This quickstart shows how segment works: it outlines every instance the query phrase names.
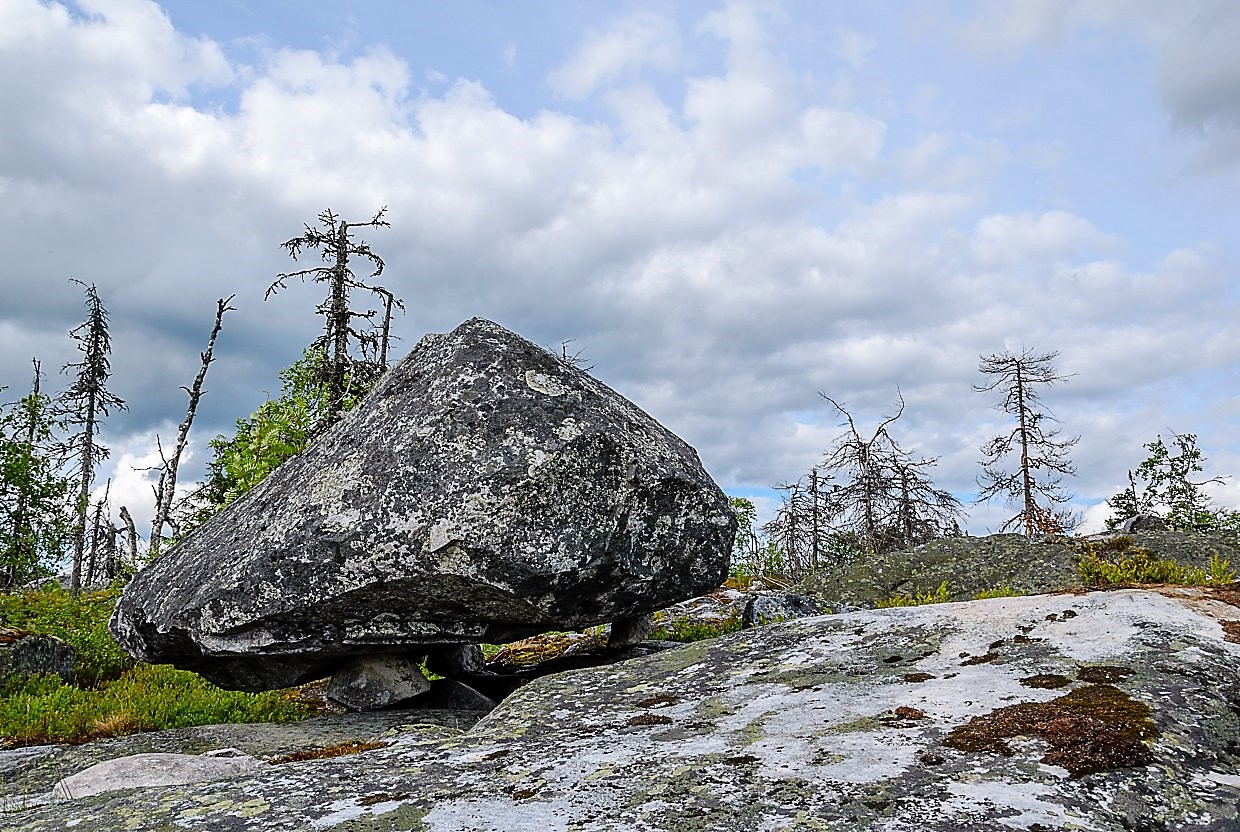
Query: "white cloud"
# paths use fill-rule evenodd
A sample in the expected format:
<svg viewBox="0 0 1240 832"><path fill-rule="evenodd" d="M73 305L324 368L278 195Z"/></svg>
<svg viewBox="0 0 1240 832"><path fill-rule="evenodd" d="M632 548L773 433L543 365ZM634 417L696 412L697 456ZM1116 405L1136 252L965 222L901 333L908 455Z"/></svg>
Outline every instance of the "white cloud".
<svg viewBox="0 0 1240 832"><path fill-rule="evenodd" d="M1112 252L1118 249L1120 242L1115 236L1104 234L1086 219L1064 211L1055 210L1039 214L993 215L984 217L978 222L973 245L979 264L987 268L1016 265L1032 261L1041 263L1074 260L1099 252Z"/></svg>
<svg viewBox="0 0 1240 832"><path fill-rule="evenodd" d="M0 371L23 382L32 349L52 368L65 360L63 333L80 314L80 298L62 282L71 273L98 282L115 321L114 385L136 412L115 422L120 435L113 495L149 502L149 481L121 470L141 462L152 428L184 412L177 386L192 377L216 297L238 291L238 312L226 319L199 426L206 436L254 408L275 375L316 332L317 287L297 287L265 304L261 292L289 262L277 247L326 206L361 219L386 203L393 228L366 236L389 263L384 282L410 304L399 326L408 346L423 332L485 314L547 345L572 337L602 377L689 439L724 484L753 487L793 478L818 459L834 434L834 418L816 395L821 390L850 403L862 422L889 410L898 386L910 404L901 426L906 445L942 457L943 484L968 491L976 471L977 448L996 419L988 399L971 392L978 354L1001 350L1009 340L1062 352L1062 369L1080 375L1047 400L1081 440L1084 498L1104 497L1128 459L1108 447L1138 448L1167 420L1193 410L1168 393L1185 372L1185 355L1207 372L1240 362L1225 252L1191 241L1145 268L1124 262L1134 230L1095 223L1084 209L997 204L994 182L1022 162L997 139L918 119L942 99L913 89L881 119L862 96L846 106L824 94L812 74L780 49L778 12L752 4L731 3L704 19L695 46L720 55L722 70L698 69L671 93L645 76L679 67L683 43L672 20L640 12L590 34L552 77L562 95L587 98L587 117L566 106L517 115L480 81L440 78L436 91L414 91L406 59L382 47L343 57L275 48L256 66L230 65L210 41L182 37L149 3L115 3L99 18L74 19L57 6L24 2L0 7L0 34L25 33L0 50L0 62L12 71L32 61L39 74L6 73L0 168L0 244L23 269L0 284ZM1049 38L1060 25L1050 12L1020 7L1033 18L1012 30ZM848 55L874 64L877 48L857 40ZM226 105L196 92L227 84ZM145 55L126 54L135 37L151 45ZM1004 512L979 508L981 524Z"/></svg>
<svg viewBox="0 0 1240 832"><path fill-rule="evenodd" d="M1008 58L1020 55L1027 47L1060 48L1071 41L1106 30L1128 34L1149 45L1158 56L1157 93L1173 125L1197 141L1197 163L1205 171L1224 169L1240 173L1240 51L1234 47L1240 38L1240 17L1232 0L1183 0L1174 4L1152 0L989 0L963 31L964 42L979 53Z"/></svg>
<svg viewBox="0 0 1240 832"><path fill-rule="evenodd" d="M668 17L649 11L642 11L614 21L604 30L594 30L585 37L571 56L547 78L554 91L571 98L583 98L602 86L635 76L647 67L665 71L672 69L679 60L681 45L675 25Z"/></svg>
<svg viewBox="0 0 1240 832"><path fill-rule="evenodd" d="M1240 51L1235 48L1240 39L1240 21L1233 3L1222 0L1201 0L1193 5L1194 13L1180 16L1167 34L1162 50L1159 71L1159 89L1163 101L1176 125L1194 135L1200 143L1200 160L1207 169L1224 167L1240 173Z"/></svg>

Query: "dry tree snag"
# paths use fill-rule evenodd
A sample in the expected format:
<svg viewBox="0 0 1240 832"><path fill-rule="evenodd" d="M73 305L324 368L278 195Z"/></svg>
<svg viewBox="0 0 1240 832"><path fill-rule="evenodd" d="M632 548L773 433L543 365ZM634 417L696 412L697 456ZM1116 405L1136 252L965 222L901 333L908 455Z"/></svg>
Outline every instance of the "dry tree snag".
<svg viewBox="0 0 1240 832"><path fill-rule="evenodd" d="M217 300L217 311L206 349L200 355L202 364L190 388L182 387L188 397L186 417L179 426L176 443L170 457L165 455L157 437L161 461L159 480L154 488L155 496L155 513L151 526L148 559L154 560L160 552L164 525L175 524L172 518L172 510L179 465L203 390L202 386L213 358L214 347L226 312L235 310L230 304L235 295Z"/></svg>

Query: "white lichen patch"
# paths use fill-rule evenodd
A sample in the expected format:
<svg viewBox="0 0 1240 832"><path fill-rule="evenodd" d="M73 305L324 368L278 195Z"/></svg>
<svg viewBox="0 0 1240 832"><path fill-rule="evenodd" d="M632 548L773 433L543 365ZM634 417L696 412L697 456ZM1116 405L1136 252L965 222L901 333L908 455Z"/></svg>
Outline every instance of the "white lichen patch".
<svg viewBox="0 0 1240 832"><path fill-rule="evenodd" d="M848 832L999 832L1006 829L1171 829L1199 832L1240 827L1240 760L1234 747L1240 645L1224 641L1212 615L1153 592L1127 590L1078 596L1050 595L828 616L755 629L607 666L546 676L519 689L469 732L452 738L429 735L349 758L293 764L226 786L202 786L161 796L134 791L60 815L37 806L22 815L23 829L46 832L87 816L95 828L173 829L180 812L194 811L190 828L282 832L300 829L579 832L730 832L737 829ZM1152 759L1082 776L1042 760L1050 742L1039 734L1006 737L1006 752L945 744L951 731L1011 705L1038 705L1090 686L1100 674L1122 696L1150 706L1158 734L1145 737ZM244 801L261 801L272 807L251 819L238 814ZM1062 688L1029 686L1028 679L1062 676Z"/></svg>
<svg viewBox="0 0 1240 832"><path fill-rule="evenodd" d="M1017 782L1005 779L975 779L949 783L946 787L951 797L941 805L942 810L947 814L975 807L991 807L1004 813L996 819L1002 826L1019 830L1027 830L1036 823L1052 829L1074 829L1084 831L1104 832L1103 829L1076 813L1071 813L1061 805L1048 801L1047 788L1039 783Z"/></svg>
<svg viewBox="0 0 1240 832"><path fill-rule="evenodd" d="M524 373L525 384L531 389L549 396L555 397L564 395L566 389L559 379L542 372L530 369Z"/></svg>

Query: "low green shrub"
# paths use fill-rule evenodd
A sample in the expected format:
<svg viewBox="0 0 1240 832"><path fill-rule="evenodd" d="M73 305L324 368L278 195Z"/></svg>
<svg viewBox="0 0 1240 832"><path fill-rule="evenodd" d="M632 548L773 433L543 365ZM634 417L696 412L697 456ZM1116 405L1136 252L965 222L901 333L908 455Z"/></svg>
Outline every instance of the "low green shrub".
<svg viewBox="0 0 1240 832"><path fill-rule="evenodd" d="M120 592L120 587L84 592L77 598L58 585L48 589L0 595L0 621L10 626L61 639L74 649L74 671L77 684L87 686L118 678L122 672L134 666L134 661L112 638L107 625Z"/></svg>
<svg viewBox="0 0 1240 832"><path fill-rule="evenodd" d="M656 614L655 626L648 638L656 640L683 642L692 642L704 640L739 631L741 627L741 616L739 612L733 612L728 617L711 621L691 619L687 617L662 618Z"/></svg>
<svg viewBox="0 0 1240 832"><path fill-rule="evenodd" d="M1237 575L1227 559L1214 553L1206 569L1184 564L1169 558L1161 558L1154 552L1136 545L1130 536L1120 535L1105 541L1082 541L1078 548L1077 570L1086 585L1100 586L1134 584L1218 585L1233 582Z"/></svg>
<svg viewBox="0 0 1240 832"><path fill-rule="evenodd" d="M307 707L279 691L251 694L219 689L195 674L165 665L136 664L116 678L91 689L65 684L53 674L12 678L0 693L0 735L15 746L62 742L73 743L137 732L211 724L296 721L310 715Z"/></svg>
<svg viewBox="0 0 1240 832"><path fill-rule="evenodd" d="M911 596L898 594L876 602L876 608L888 608L916 606L946 602L950 600L950 594L948 588L948 583L945 579L937 589L931 592L920 592Z"/></svg>
<svg viewBox="0 0 1240 832"><path fill-rule="evenodd" d="M995 587L983 590L973 596L973 600L980 600L1009 597L1018 597L1026 594L1005 584Z"/></svg>

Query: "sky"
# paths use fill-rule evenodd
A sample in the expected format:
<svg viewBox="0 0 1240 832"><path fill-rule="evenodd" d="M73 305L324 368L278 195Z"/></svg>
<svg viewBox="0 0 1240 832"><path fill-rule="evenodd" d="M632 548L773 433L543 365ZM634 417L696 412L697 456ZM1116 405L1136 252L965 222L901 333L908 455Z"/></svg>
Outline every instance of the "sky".
<svg viewBox="0 0 1240 832"><path fill-rule="evenodd" d="M713 2L324 0L0 0L0 384L8 401L29 390L32 356L43 362L45 391L69 383L57 370L78 356L66 333L84 318L82 290L70 278L94 283L111 316L113 391L129 404L104 424L112 504L149 518L156 435L170 445L220 297L233 295L182 468L182 484L202 475L208 440L279 392L278 375L320 331L321 285L294 286L264 301L275 275L297 267L280 246L327 208L360 223L385 206L391 227L361 234L388 265L381 281L407 305L394 322L397 355L475 315L488 318L556 351L567 340L600 378L696 447L706 468L729 495L748 496L769 516L775 485L808 473L840 434L840 419L820 393L846 405L864 434L906 401L892 433L907 451L939 459L932 477L968 503L976 492L982 444L1011 427L994 394L977 393L979 356L1010 351L1054 352L1066 382L1043 391L1043 401L1070 436L1078 475L1065 482L1087 531L1101 528L1113 496L1159 434L1194 432L1212 475L1240 474L1240 279L1240 50L1240 5L1228 0L904 0L900 2ZM968 530L993 532L1014 510L990 503L968 506ZM1220 506L1240 507L1240 479L1209 487Z"/></svg>

